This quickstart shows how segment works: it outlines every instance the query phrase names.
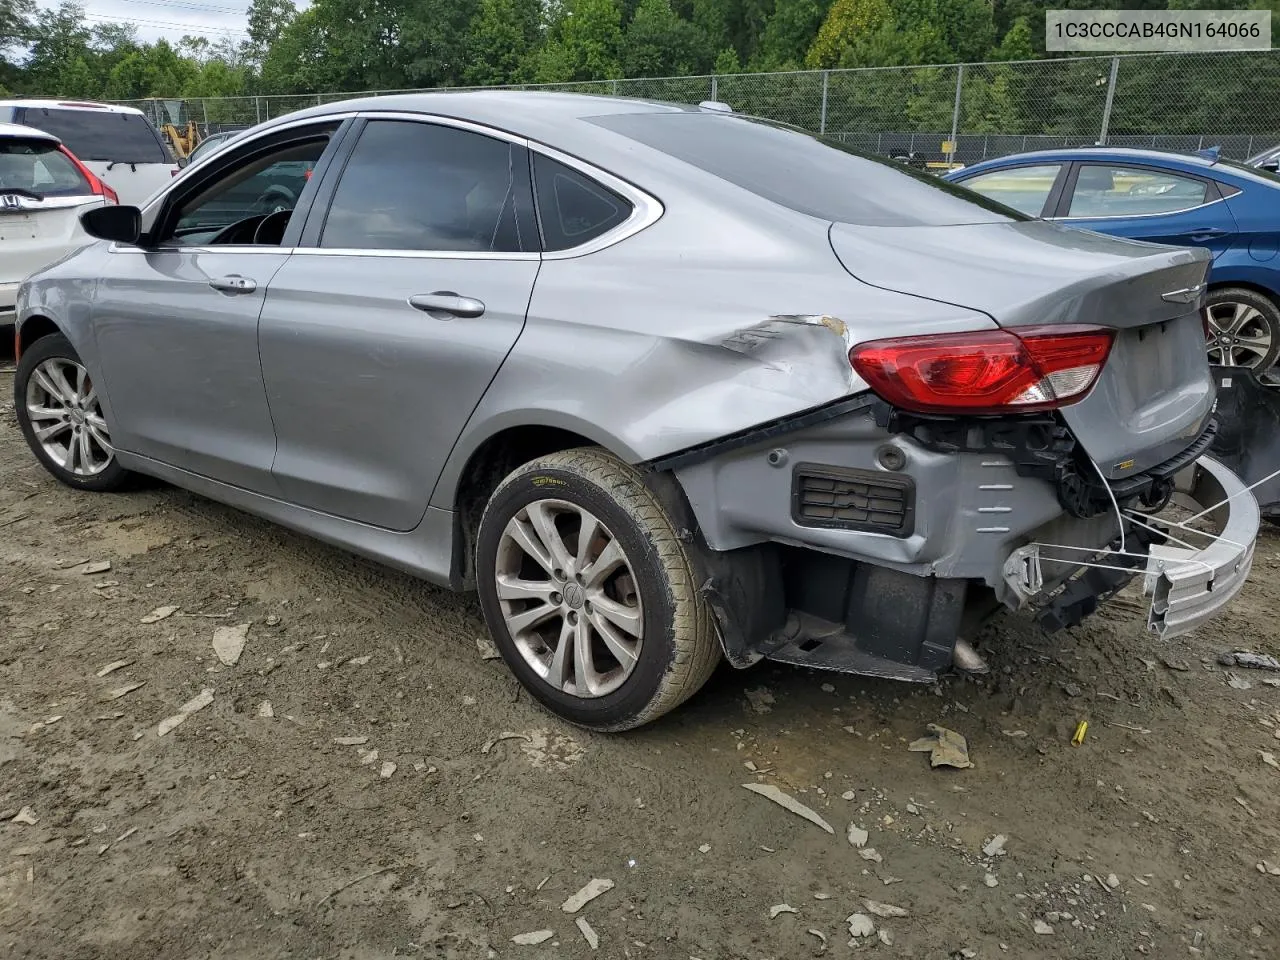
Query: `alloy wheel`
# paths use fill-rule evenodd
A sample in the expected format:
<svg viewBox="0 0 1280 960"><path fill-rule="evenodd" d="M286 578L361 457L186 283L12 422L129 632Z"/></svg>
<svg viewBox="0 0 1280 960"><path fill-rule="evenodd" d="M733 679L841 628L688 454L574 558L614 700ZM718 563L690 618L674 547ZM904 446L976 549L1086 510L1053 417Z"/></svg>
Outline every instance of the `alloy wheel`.
<svg viewBox="0 0 1280 960"><path fill-rule="evenodd" d="M537 500L520 509L505 525L497 552L495 567L496 591L503 617L516 649L538 676L556 690L585 699L603 697L619 689L636 668L643 637L643 610L632 567L620 543L604 523L586 509L563 500Z"/></svg>
<svg viewBox="0 0 1280 960"><path fill-rule="evenodd" d="M78 477L93 477L102 473L114 460L114 451L98 397L88 372L81 364L69 359L55 357L45 360L36 367L27 383L26 410L34 437L46 454L57 466Z"/></svg>
<svg viewBox="0 0 1280 960"><path fill-rule="evenodd" d="M1266 317L1255 307L1247 303L1232 301L1224 301L1206 307L1209 330L1207 349L1210 362L1222 366L1259 367L1271 351L1273 335Z"/></svg>

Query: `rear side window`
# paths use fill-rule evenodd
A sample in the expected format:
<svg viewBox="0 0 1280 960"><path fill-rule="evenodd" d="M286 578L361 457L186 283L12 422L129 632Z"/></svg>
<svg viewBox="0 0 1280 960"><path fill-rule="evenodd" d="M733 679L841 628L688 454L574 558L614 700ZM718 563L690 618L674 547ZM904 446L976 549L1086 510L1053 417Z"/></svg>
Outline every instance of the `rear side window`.
<svg viewBox="0 0 1280 960"><path fill-rule="evenodd" d="M1021 213L891 159L861 153L840 143L770 121L723 114L690 111L680 112L617 114L593 118L590 122L650 147L790 209L821 219L868 226L905 226L1000 222L1030 219Z"/></svg>
<svg viewBox="0 0 1280 960"><path fill-rule="evenodd" d="M1096 164L1082 164L1079 169L1068 212L1069 218L1097 218L1143 216L1176 212L1193 208L1208 202L1208 185L1205 181L1181 176L1168 172L1142 168Z"/></svg>
<svg viewBox="0 0 1280 960"><path fill-rule="evenodd" d="M67 109L30 107L22 109L19 122L59 137L71 152L82 161L101 161L121 163L170 163L168 152L148 120L142 115L90 109Z"/></svg>
<svg viewBox="0 0 1280 960"><path fill-rule="evenodd" d="M634 208L629 201L573 168L541 154L536 154L534 164L537 200L544 247L548 251L566 250L586 243L626 221Z"/></svg>
<svg viewBox="0 0 1280 960"><path fill-rule="evenodd" d="M0 139L0 194L11 193L41 198L64 196L91 195L94 190L73 162L54 144L40 140Z"/></svg>
<svg viewBox="0 0 1280 960"><path fill-rule="evenodd" d="M330 248L456 252L514 252L535 248L531 224L521 224L517 208L531 206L527 154L524 147L484 135L447 126L411 121L373 120L365 127L340 177L321 235L320 246Z"/></svg>

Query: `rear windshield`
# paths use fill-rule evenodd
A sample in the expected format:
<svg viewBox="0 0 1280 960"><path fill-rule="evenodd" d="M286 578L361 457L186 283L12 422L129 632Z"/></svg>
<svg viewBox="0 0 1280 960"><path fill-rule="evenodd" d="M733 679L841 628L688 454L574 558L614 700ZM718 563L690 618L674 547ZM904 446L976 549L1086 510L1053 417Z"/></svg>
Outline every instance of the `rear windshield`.
<svg viewBox="0 0 1280 960"><path fill-rule="evenodd" d="M170 163L167 152L150 123L141 115L102 110L29 107L22 110L23 115L19 122L59 137L71 152L82 161L102 161L122 163Z"/></svg>
<svg viewBox="0 0 1280 960"><path fill-rule="evenodd" d="M999 222L1032 219L1021 213L928 174L912 170L901 162L859 152L842 144L792 127L753 118L702 112L613 114L594 118L590 122L651 147L788 208L824 220L875 226L907 226Z"/></svg>
<svg viewBox="0 0 1280 960"><path fill-rule="evenodd" d="M88 195L93 193L90 185L72 161L53 144L43 141L0 139L0 194L9 193L39 197Z"/></svg>

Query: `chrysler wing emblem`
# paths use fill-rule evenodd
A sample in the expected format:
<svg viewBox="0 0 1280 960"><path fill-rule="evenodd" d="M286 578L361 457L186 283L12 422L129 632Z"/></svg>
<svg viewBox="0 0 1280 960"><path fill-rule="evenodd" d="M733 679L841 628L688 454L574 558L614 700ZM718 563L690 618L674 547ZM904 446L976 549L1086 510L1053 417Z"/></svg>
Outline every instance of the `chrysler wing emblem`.
<svg viewBox="0 0 1280 960"><path fill-rule="evenodd" d="M16 210L21 208L21 198L15 194L4 194L0 196L0 207L6 210Z"/></svg>
<svg viewBox="0 0 1280 960"><path fill-rule="evenodd" d="M1204 290L1206 286L1202 283L1195 286L1166 292L1161 295L1163 300L1167 302L1189 304L1196 302Z"/></svg>

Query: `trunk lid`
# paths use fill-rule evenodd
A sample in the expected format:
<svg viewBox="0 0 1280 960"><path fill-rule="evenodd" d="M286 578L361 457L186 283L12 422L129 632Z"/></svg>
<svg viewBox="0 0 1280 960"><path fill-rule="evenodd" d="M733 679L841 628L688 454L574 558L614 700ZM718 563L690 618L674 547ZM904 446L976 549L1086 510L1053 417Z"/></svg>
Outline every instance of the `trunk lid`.
<svg viewBox="0 0 1280 960"><path fill-rule="evenodd" d="M1062 408L1061 414L1083 448L1109 479L1131 476L1177 455L1200 435L1212 410L1215 392L1205 352L1200 304L1211 259L1206 251L1183 249L1115 238L1038 221L911 227L867 227L836 223L830 231L833 251L849 273L870 285L982 311L1003 327L1083 323L1116 329L1115 344L1094 388L1083 400Z"/></svg>

